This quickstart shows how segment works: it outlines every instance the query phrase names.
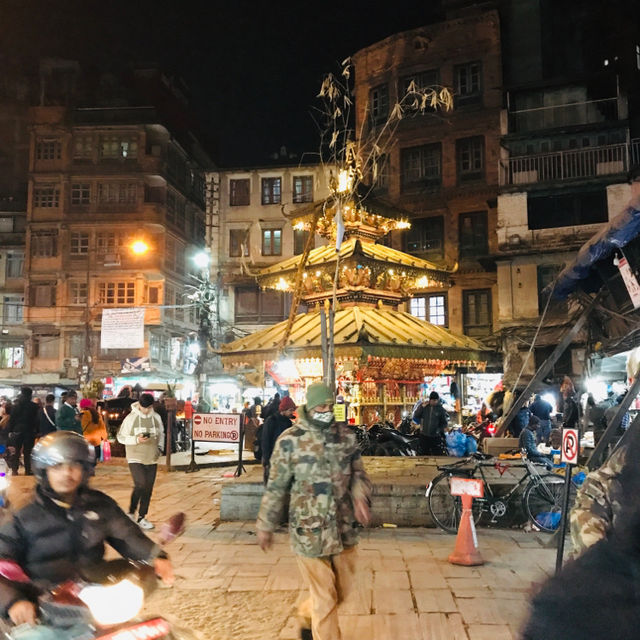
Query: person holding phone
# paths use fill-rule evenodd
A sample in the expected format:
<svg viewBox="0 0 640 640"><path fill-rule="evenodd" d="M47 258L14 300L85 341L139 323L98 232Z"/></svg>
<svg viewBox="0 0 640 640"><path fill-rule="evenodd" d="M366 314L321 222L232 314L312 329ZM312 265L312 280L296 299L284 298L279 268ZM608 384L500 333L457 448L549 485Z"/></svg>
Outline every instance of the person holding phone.
<svg viewBox="0 0 640 640"><path fill-rule="evenodd" d="M133 479L134 485L130 500L129 517L136 522L143 529L153 529L154 525L146 519L157 471L157 463L160 445L163 441L164 430L161 418L153 409L154 398L152 394L145 393L140 396L139 401L133 404L130 412L123 421L117 436L118 441L125 445L127 462Z"/></svg>

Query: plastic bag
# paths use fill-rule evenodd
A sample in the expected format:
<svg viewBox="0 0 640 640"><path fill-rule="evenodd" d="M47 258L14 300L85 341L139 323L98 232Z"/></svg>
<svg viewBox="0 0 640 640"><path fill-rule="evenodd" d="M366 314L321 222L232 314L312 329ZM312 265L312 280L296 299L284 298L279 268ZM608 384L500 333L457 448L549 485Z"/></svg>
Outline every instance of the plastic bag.
<svg viewBox="0 0 640 640"><path fill-rule="evenodd" d="M466 442L465 455L470 455L478 451L478 442L474 437L470 436L466 436Z"/></svg>
<svg viewBox="0 0 640 640"><path fill-rule="evenodd" d="M462 457L465 455L467 444L467 436L459 429L454 429L446 434L446 443L449 456Z"/></svg>
<svg viewBox="0 0 640 640"><path fill-rule="evenodd" d="M104 462L111 460L111 449L109 440L104 440L101 444L101 461Z"/></svg>
<svg viewBox="0 0 640 640"><path fill-rule="evenodd" d="M538 524L548 530L552 529L556 529L559 525L561 520L561 512L542 512L537 515L535 519Z"/></svg>

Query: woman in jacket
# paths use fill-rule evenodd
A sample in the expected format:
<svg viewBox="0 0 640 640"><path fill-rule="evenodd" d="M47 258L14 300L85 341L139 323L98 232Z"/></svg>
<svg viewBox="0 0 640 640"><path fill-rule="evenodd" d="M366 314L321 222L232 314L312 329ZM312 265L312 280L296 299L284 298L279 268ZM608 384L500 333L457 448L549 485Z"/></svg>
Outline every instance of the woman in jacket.
<svg viewBox="0 0 640 640"><path fill-rule="evenodd" d="M88 442L95 448L95 457L96 463L100 458L102 441L107 440L107 431L102 417L98 411L93 407L93 403L91 399L85 398L80 401L81 417L81 424L83 435Z"/></svg>
<svg viewBox="0 0 640 640"><path fill-rule="evenodd" d="M160 444L163 440L163 425L160 417L153 409L154 398L151 394L145 393L140 396L140 400L132 405L131 410L122 423L117 436L118 441L126 446L126 456L134 483L134 487L131 496L129 511L130 518L138 523L142 529L153 529L154 525L146 519L157 471L157 464Z"/></svg>

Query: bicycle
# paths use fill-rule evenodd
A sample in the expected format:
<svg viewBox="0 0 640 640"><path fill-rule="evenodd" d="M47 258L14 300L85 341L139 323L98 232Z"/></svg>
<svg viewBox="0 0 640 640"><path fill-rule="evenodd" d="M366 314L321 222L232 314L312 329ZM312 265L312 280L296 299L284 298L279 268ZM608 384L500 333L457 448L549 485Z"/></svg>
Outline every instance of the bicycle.
<svg viewBox="0 0 640 640"><path fill-rule="evenodd" d="M522 507L530 522L541 531L552 533L556 531L560 523L561 517L564 480L562 476L551 473L540 473L533 462L522 452L522 464L504 463L493 460L489 463L490 456L478 453L452 464L438 466L438 470L442 472L428 484L426 494L431 515L436 525L447 533L456 533L460 519L462 508L460 497L450 495L450 477L478 478L478 474L484 485L484 497L473 499L472 516L476 525L485 513L491 514L491 523L495 524L501 518L506 515L518 492L522 487ZM484 469L492 467L500 469L497 465L501 465L501 474L509 467L525 468L526 472L506 494L497 497L485 475Z"/></svg>

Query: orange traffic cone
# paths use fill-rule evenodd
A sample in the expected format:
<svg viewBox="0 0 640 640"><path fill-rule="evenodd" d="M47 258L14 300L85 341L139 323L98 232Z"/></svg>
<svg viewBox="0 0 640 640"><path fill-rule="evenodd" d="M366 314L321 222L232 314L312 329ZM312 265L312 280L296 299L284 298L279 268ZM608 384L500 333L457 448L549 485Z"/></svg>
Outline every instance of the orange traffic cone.
<svg viewBox="0 0 640 640"><path fill-rule="evenodd" d="M474 522L472 516L472 507L473 497L469 495L462 495L462 513L456 540L456 544L454 550L447 560L451 563L459 565L470 566L483 565L484 561L478 549L477 538Z"/></svg>

